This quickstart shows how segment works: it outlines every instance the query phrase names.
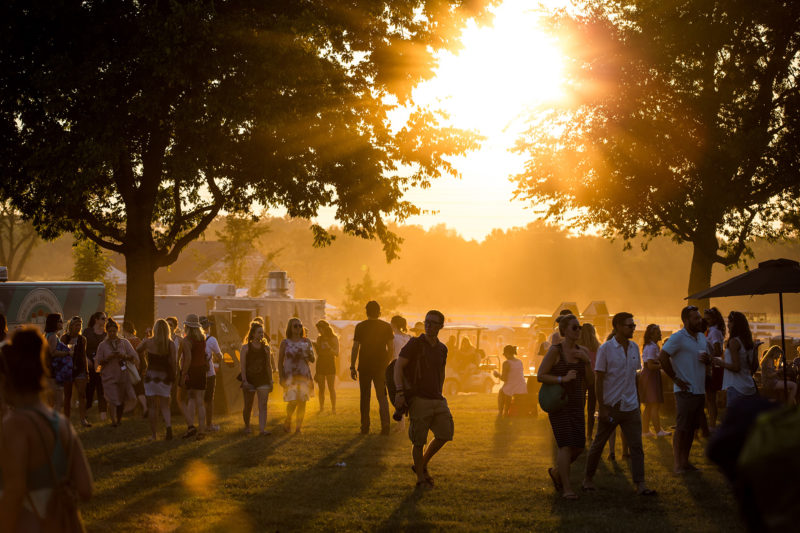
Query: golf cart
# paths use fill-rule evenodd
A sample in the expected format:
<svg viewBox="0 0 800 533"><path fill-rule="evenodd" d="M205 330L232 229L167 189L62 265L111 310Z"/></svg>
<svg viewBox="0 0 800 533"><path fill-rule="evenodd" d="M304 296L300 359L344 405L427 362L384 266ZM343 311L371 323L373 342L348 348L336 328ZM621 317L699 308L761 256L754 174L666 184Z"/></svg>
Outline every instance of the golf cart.
<svg viewBox="0 0 800 533"><path fill-rule="evenodd" d="M443 389L444 395L453 395L460 392L472 392L491 393L497 381L492 372L499 369L500 365L499 357L495 355L487 357L480 347L481 334L486 328L474 325L448 325L443 328L440 338L455 337L455 351L451 345L448 355L448 361ZM475 337L475 344L471 353L467 354L462 353L458 348L463 337Z"/></svg>

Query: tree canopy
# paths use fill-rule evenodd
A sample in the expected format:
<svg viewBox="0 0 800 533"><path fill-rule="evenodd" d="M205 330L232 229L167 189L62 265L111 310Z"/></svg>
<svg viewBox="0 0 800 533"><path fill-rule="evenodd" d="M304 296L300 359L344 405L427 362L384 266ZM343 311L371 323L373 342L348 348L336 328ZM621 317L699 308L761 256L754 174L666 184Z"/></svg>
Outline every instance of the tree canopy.
<svg viewBox="0 0 800 533"><path fill-rule="evenodd" d="M678 242L692 243L694 251L689 284L689 294L709 286L713 263L732 266L751 254L750 245L754 237L774 238L795 222L790 217L800 206L800 95L797 82L800 63L800 4L791 0L668 2L652 0L585 0L577 11L558 11L551 19L552 29L559 35L569 63L566 104L531 117L530 128L517 147L530 158L524 171L518 177L518 196L549 205L549 218L573 217L581 227L601 227L609 237L653 237L666 233Z"/></svg>
<svg viewBox="0 0 800 533"><path fill-rule="evenodd" d="M435 50L455 46L458 27L469 17L484 16L487 0L283 1L202 1L52 2L8 1L0 9L5 24L0 49L0 196L9 198L46 239L68 231L78 231L103 248L125 254L128 279L127 317L142 327L153 319L153 272L174 262L183 248L200 235L219 212L249 212L253 205L284 208L291 217L313 218L321 207L331 206L345 233L382 240L387 258L395 257L400 240L388 228L386 219L403 220L418 209L401 198L409 186L424 186L443 172L454 172L445 157L474 147L476 136L443 126L438 111L415 107L409 96L415 83L432 75ZM409 105L410 113L405 124L390 123L389 113L397 105ZM313 226L317 244L326 244L331 238L320 226Z"/></svg>

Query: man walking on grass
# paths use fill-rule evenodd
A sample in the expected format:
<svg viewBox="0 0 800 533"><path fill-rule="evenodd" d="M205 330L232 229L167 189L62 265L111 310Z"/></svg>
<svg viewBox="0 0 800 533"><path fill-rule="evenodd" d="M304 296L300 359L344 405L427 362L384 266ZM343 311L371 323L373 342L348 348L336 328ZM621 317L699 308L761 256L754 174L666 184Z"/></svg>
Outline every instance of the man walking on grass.
<svg viewBox="0 0 800 533"><path fill-rule="evenodd" d="M595 384L599 410L598 430L589 450L582 490L589 491L595 490L593 479L603 450L611 434L620 426L629 446L633 481L639 495L656 495L655 491L646 487L644 476L644 458L642 440L642 425L636 386L637 372L641 367L638 346L631 340L635 329L634 316L626 312L615 314L612 320L614 336L600 346L597 352L595 368Z"/></svg>
<svg viewBox="0 0 800 533"><path fill-rule="evenodd" d="M704 415L706 365L710 363L707 341L703 333L703 320L696 306L687 306L680 312L684 328L671 335L662 347L659 357L663 371L674 381L674 392L676 407L676 429L673 435L674 470L677 475L697 470L688 460L695 432L700 426Z"/></svg>
<svg viewBox="0 0 800 533"><path fill-rule="evenodd" d="M444 324L444 315L436 310L431 310L426 315L423 334L410 340L400 351L394 371L394 380L396 384L406 383L410 384L408 389L397 389L395 405L402 412L407 406L410 421L409 428L409 437L412 443L413 469L417 476L417 487L426 488L433 487L434 481L428 470L429 462L445 443L452 440L454 432L453 419L446 401L442 394L447 356L447 347L438 340L438 334ZM426 448L429 431L433 432L434 438Z"/></svg>
<svg viewBox="0 0 800 533"><path fill-rule="evenodd" d="M374 386L376 396L378 401L382 435L389 435L390 427L390 416L385 381L385 372L391 358L394 335L390 324L380 319L380 305L375 301L371 301L366 304L367 319L357 324L354 333L354 339L351 355L351 365L350 369L352 379L359 381L360 393L361 434L368 434L370 426L370 389ZM358 361L358 368L356 371L356 361Z"/></svg>

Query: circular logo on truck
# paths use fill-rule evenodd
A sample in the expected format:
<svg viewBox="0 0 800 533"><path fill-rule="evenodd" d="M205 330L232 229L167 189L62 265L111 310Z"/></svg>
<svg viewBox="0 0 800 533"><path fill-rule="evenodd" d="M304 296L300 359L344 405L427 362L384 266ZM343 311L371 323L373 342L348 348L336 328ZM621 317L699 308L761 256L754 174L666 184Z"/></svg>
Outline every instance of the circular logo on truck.
<svg viewBox="0 0 800 533"><path fill-rule="evenodd" d="M34 324L43 329L48 314L53 313L59 313L63 315L63 311L59 301L55 294L50 289L44 288L36 288L29 292L24 298L19 307L17 322L23 324Z"/></svg>

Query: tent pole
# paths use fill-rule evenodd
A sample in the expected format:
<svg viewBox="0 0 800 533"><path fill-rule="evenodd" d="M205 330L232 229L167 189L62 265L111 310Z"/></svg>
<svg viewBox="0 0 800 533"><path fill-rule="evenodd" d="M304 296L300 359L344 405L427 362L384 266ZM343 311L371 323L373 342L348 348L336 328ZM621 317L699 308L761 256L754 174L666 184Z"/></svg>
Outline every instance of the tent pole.
<svg viewBox="0 0 800 533"><path fill-rule="evenodd" d="M786 394L787 402L788 403L787 372L786 347L785 342L784 315L783 306L783 302L782 293L778 293L779 297L780 320L781 330L781 342L782 356L783 370L784 392Z"/></svg>

